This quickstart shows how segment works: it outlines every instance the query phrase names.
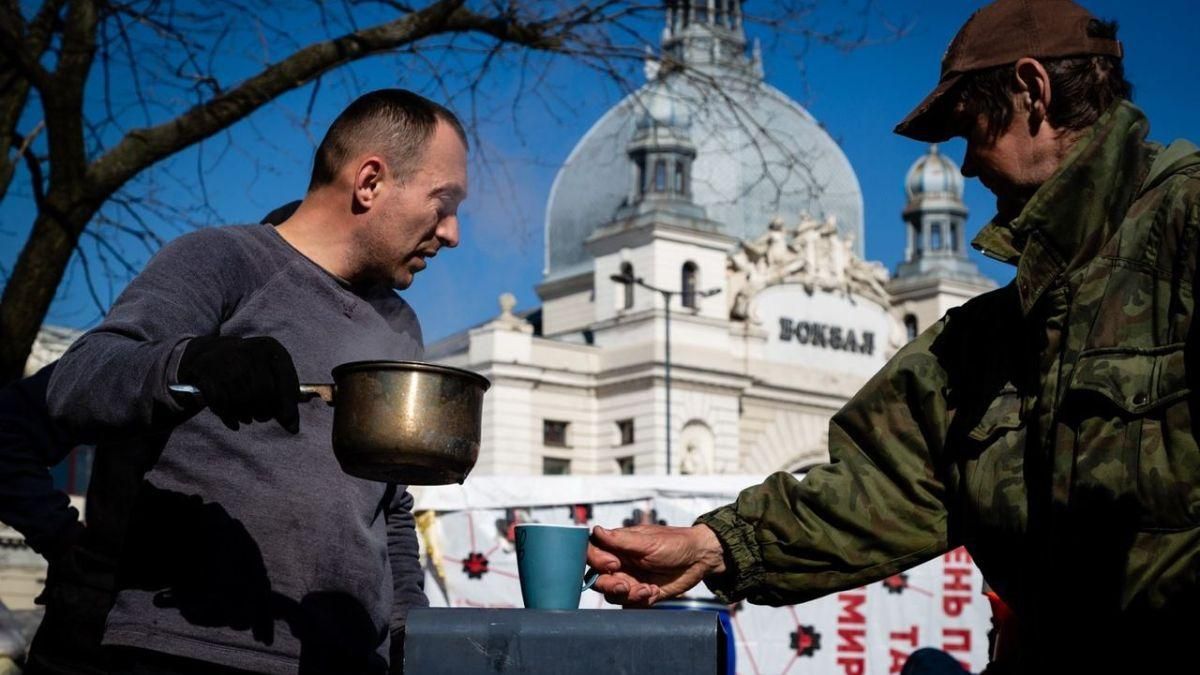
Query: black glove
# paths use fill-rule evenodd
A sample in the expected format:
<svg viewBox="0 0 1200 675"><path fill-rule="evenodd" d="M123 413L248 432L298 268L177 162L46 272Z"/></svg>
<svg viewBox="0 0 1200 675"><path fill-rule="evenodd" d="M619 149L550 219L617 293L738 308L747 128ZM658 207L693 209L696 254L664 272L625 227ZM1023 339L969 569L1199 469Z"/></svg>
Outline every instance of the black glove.
<svg viewBox="0 0 1200 675"><path fill-rule="evenodd" d="M200 392L206 405L232 430L238 430L239 423L262 422L273 418L288 432L297 433L299 429L298 400L298 376L291 356L278 341L270 337L201 336L191 339L185 348L178 367L178 382L195 386Z"/></svg>

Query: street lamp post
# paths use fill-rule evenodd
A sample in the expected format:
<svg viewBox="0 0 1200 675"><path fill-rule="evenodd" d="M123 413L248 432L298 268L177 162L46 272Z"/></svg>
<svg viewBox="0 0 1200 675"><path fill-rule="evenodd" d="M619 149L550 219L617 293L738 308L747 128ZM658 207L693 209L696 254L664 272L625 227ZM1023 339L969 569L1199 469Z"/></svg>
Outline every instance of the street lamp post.
<svg viewBox="0 0 1200 675"><path fill-rule="evenodd" d="M660 294L664 300L665 310L665 378L666 400L666 473L670 476L672 463L671 422L671 362L670 339L671 299L675 296L685 295L683 291L673 291L656 287L647 283L640 277L631 278L631 276L622 274L610 275L611 280L625 285L634 284ZM720 292L721 288L713 288L703 291L694 291L695 296L703 298L710 297Z"/></svg>

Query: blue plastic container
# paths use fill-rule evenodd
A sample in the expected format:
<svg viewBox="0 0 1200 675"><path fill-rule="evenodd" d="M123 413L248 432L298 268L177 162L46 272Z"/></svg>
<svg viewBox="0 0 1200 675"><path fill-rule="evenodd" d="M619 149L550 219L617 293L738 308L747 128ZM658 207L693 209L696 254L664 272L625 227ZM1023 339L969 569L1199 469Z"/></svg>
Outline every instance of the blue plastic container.
<svg viewBox="0 0 1200 675"><path fill-rule="evenodd" d="M726 675L736 675L736 656L735 635L728 606L715 598L690 598L684 597L659 602L653 605L654 609L673 610L704 611L716 612L725 638L725 667L722 672Z"/></svg>

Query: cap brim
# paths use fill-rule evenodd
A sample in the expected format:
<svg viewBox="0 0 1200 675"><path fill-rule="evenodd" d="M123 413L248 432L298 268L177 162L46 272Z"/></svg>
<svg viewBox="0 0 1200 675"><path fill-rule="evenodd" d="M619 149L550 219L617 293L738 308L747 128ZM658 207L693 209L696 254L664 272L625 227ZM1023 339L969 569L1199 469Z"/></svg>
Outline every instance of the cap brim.
<svg viewBox="0 0 1200 675"><path fill-rule="evenodd" d="M943 79L933 91L901 122L894 129L895 133L920 141L932 143L944 142L955 135L949 100L946 94L958 84L964 74L958 73Z"/></svg>

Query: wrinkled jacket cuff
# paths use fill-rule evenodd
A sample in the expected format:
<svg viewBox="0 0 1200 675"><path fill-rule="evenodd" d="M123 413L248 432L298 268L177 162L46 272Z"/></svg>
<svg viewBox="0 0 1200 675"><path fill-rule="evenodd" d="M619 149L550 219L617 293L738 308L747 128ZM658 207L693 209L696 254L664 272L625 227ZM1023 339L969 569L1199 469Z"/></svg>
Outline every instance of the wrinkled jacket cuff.
<svg viewBox="0 0 1200 675"><path fill-rule="evenodd" d="M746 597L754 588L760 586L765 573L762 562L761 551L756 539L754 527L738 516L733 506L724 506L699 517L695 523L705 525L713 531L722 544L725 554L726 573L705 579L705 584L722 602L731 603Z"/></svg>

